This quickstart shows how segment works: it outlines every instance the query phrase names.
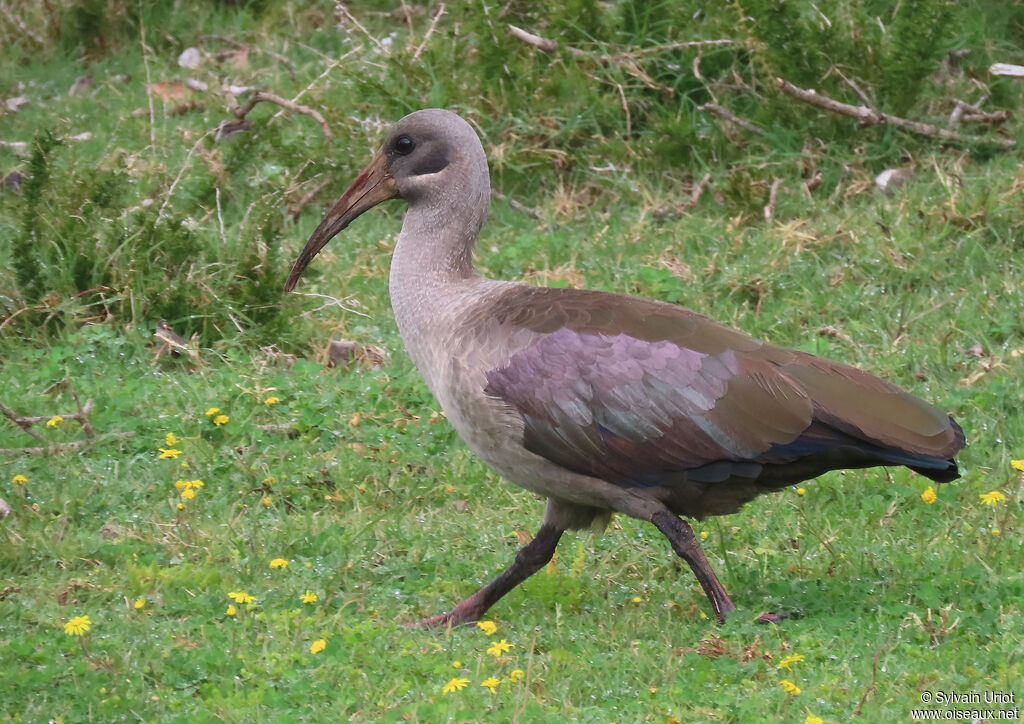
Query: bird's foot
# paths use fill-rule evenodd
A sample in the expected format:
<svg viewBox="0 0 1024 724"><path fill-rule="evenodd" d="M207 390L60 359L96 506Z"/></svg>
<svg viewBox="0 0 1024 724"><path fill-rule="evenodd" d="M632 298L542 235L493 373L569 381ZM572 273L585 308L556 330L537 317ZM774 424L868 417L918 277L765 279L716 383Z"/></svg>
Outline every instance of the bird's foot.
<svg viewBox="0 0 1024 724"><path fill-rule="evenodd" d="M793 617L788 614L778 614L767 612L763 613L756 619L757 623L768 625L770 624L777 625L781 623L784 619L785 620Z"/></svg>
<svg viewBox="0 0 1024 724"><path fill-rule="evenodd" d="M486 608L482 608L477 600L477 596L473 596L458 604L449 612L424 619L406 626L409 628L424 628L433 629L454 628L473 624L478 621L486 610Z"/></svg>

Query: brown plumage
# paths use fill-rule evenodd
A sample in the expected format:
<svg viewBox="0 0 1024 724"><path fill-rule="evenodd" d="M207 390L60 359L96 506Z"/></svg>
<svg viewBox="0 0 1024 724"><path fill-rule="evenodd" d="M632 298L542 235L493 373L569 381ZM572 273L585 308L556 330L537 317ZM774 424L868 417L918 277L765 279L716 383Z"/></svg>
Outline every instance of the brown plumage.
<svg viewBox="0 0 1024 724"><path fill-rule="evenodd" d="M314 255L355 217L384 200L400 197L410 203L392 260L390 293L400 331L410 355L454 426L472 450L511 482L548 497L544 524L507 571L451 611L420 622L428 626L474 622L505 593L549 561L564 530L600 523L615 511L654 523L692 568L720 621L736 607L708 564L689 525L679 515L696 518L731 513L756 496L840 468L903 465L942 483L959 476L953 457L965 444L961 428L945 413L896 386L853 367L766 344L691 311L653 300L594 291L540 288L479 277L472 267L472 249L486 214L490 189L485 154L473 129L454 113L434 109L413 113L398 122L378 155L328 213L298 258L285 288L290 291Z"/></svg>

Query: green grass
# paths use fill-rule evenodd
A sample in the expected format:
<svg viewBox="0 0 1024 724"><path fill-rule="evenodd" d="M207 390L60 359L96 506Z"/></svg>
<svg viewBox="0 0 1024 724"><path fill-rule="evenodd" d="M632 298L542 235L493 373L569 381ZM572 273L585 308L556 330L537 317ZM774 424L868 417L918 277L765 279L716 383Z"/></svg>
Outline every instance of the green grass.
<svg viewBox="0 0 1024 724"><path fill-rule="evenodd" d="M248 42L260 87L290 98L311 84L304 101L326 113L338 140L329 147L314 120L258 106L255 133L224 146L195 140L226 117L224 101L204 96L205 110L169 116L158 102L151 128L138 37L111 25L108 52L81 62L68 25L49 51L24 47L0 59L5 76L21 81L33 102L2 119L6 140L30 141L44 122L60 137L91 131L91 140L57 145L32 218L26 197L2 191L0 262L0 401L22 414L47 416L75 410L65 379L92 409L98 444L57 456L7 454L0 458L0 495L14 510L0 525L0 719L11 721L385 721L780 722L908 720L923 691L1012 691L1024 698L1021 476L1009 463L1024 456L1024 246L1021 154L967 154L888 131L804 119L738 146L715 123L629 85L633 136L626 137L616 89L600 108L574 94L596 92L572 69L550 74L546 58L515 45L507 62L543 89L544 113L498 78L471 78L493 60L485 46L461 68L452 18L442 19L420 66L411 63L400 32L391 57L364 50L318 81L326 62L365 41L334 30L330 6L293 2L276 12L252 3L191 15L183 2L148 24L152 80L177 79L176 53L213 35ZM538 528L544 502L501 481L459 442L402 349L387 300L387 262L403 209L395 202L358 219L311 267L301 289L344 300L345 309L311 296L272 296L324 208L366 162L379 136L371 124L432 102L448 102L481 123L497 186L540 212L537 220L496 199L476 255L479 267L495 277L634 293L680 303L767 339L861 366L948 408L966 429L961 478L925 504L926 480L902 469L839 472L754 502L736 515L697 523L708 557L741 609L718 627L695 580L653 527L618 516L605 534L566 534L555 561L491 610L498 632L407 630L403 625L446 610L510 563L521 539ZM332 335L383 346L391 355L383 368L324 369L319 352ZM160 317L199 340L206 365L155 356L150 336ZM18 285L13 239L37 240L46 265L37 300ZM911 156L916 178L890 197L861 182ZM671 116L697 140L686 165L664 154L662 131ZM689 197L689 184L707 170L715 187L690 213L654 213ZM325 179L330 185L292 222L285 201ZM799 188L803 164L816 163L826 180L809 198ZM0 419L0 449L39 443ZM51 443L82 439L75 421L38 431ZM93 95L69 99L65 89L84 71L95 75ZM611 30L546 19L576 41ZM772 222L761 215L775 176L787 178ZM359 19L378 38L399 26L367 10ZM65 621L88 614L93 629L81 639L63 633ZM796 615L775 628L753 622L765 609ZM159 207L184 167L163 219L139 206L148 197ZM1004 106L1021 115L1021 91L997 85ZM180 458L159 459L168 432L179 437ZM193 500L182 500L178 479L205 482ZM230 591L257 597L229 617ZM1 148L2 171L29 164ZM828 151L802 140L817 131L828 135ZM287 56L296 77L257 48ZM468 678L465 690L441 694L451 678ZM1007 500L985 507L979 496L995 489ZM219 428L205 412L214 406L231 419ZM503 638L513 647L497 658L486 649ZM90 271L64 261L105 259ZM479 684L491 675L501 680L494 695ZM420 41L433 8L415 22ZM458 16L473 34L480 18Z"/></svg>

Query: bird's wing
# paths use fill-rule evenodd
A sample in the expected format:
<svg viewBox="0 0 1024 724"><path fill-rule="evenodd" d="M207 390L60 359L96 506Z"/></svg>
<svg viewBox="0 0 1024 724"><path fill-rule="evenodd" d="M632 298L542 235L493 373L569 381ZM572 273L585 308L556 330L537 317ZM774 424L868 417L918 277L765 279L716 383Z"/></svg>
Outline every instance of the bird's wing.
<svg viewBox="0 0 1024 724"><path fill-rule="evenodd" d="M928 466L930 458L949 459L962 445L962 434L944 413L891 384L856 369L797 352L771 347L686 309L634 297L582 291L552 290L517 287L497 314L502 325L532 332L529 342L488 374L486 392L510 405L524 418L524 447L569 469L627 485L661 485L667 476L687 470L691 479L757 478L763 465L784 465L842 448L857 456L878 455L878 461Z"/></svg>

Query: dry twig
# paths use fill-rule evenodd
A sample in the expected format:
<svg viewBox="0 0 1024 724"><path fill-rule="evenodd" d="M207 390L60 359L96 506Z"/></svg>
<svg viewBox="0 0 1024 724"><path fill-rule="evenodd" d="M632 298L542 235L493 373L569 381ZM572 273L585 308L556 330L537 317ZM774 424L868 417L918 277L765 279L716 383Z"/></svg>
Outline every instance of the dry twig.
<svg viewBox="0 0 1024 724"><path fill-rule="evenodd" d="M417 48L412 57L413 60L418 60L429 40L436 28L438 22L444 13L446 8L444 3L440 3L439 7L432 20L430 25L427 30L423 40Z"/></svg>
<svg viewBox="0 0 1024 724"><path fill-rule="evenodd" d="M507 201L510 206L514 209L522 212L536 219L540 219L541 215L535 208L527 206L515 199L507 196L499 191L492 190L492 195L495 199Z"/></svg>
<svg viewBox="0 0 1024 724"><path fill-rule="evenodd" d="M288 211L293 220L297 220L303 209L318 196L321 191L331 182L332 178L326 178L312 188L310 191L288 206Z"/></svg>
<svg viewBox="0 0 1024 724"><path fill-rule="evenodd" d="M703 193L711 181L713 176L709 173L706 173L694 187L688 200L683 205L683 210L688 211L696 207Z"/></svg>
<svg viewBox="0 0 1024 724"><path fill-rule="evenodd" d="M83 404L72 386L66 380L57 384L69 390L75 402L77 410L72 413L65 413L58 415L28 416L19 415L0 402L0 412L14 424L36 439L46 444L36 447L8 448L0 448L0 454L37 454L52 455L80 449L106 438L122 439L133 436L135 432L115 433L102 436L97 435L89 420L89 416L93 408L93 403L90 398ZM45 438L33 429L33 425L50 421L56 417L79 422L86 439L69 442L57 443L46 443ZM56 389L57 385L53 385L50 390Z"/></svg>
<svg viewBox="0 0 1024 724"><path fill-rule="evenodd" d="M962 122L973 122L999 124L1006 122L1010 116L1010 112L1005 110L989 112L983 111L979 108L988 97L984 97L972 105L954 97L953 102L955 107L951 114L949 124L951 128Z"/></svg>
<svg viewBox="0 0 1024 724"><path fill-rule="evenodd" d="M333 143L334 137L326 120L317 110L291 101L274 94L262 91L253 91L245 105L236 107L233 112L238 119L244 119L251 110L261 101L273 103L285 109L312 117L321 125L325 136L329 143Z"/></svg>
<svg viewBox="0 0 1024 724"><path fill-rule="evenodd" d="M725 120L733 123L748 131L757 135L762 135L766 132L761 128L751 122L737 116L730 110L714 103L705 103L698 108L700 109L709 112Z"/></svg>
<svg viewBox="0 0 1024 724"><path fill-rule="evenodd" d="M1024 78L1024 65L1020 65L1005 63L996 63L989 67L989 72L994 75L1019 78Z"/></svg>
<svg viewBox="0 0 1024 724"><path fill-rule="evenodd" d="M564 46L565 50L575 59L590 59L603 66L616 65L626 73L638 79L647 87L669 95L674 95L674 89L657 83L650 75L639 66L637 59L643 56L674 49L732 44L731 39L718 39L716 40L686 41L609 55L588 52L571 46ZM536 35L509 23L508 29L511 34L520 40L545 52L556 53L560 45L554 40Z"/></svg>
<svg viewBox="0 0 1024 724"><path fill-rule="evenodd" d="M861 126L870 126L888 124L928 137L963 144L990 144L1008 148L1016 145L1013 139L998 137L986 137L966 135L925 123L911 120L876 111L863 105L855 106L840 102L811 90L804 90L779 77L777 83L780 90L790 96L814 106L856 119Z"/></svg>
<svg viewBox="0 0 1024 724"><path fill-rule="evenodd" d="M783 184L784 180L780 177L775 179L771 185L768 204L763 208L764 217L765 221L770 221L774 213L777 202L779 190Z"/></svg>

